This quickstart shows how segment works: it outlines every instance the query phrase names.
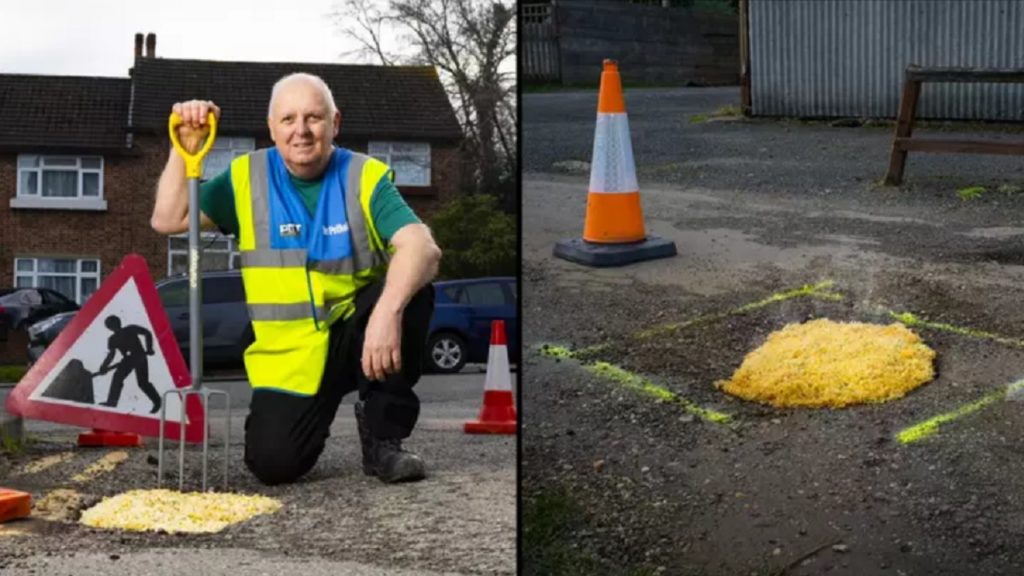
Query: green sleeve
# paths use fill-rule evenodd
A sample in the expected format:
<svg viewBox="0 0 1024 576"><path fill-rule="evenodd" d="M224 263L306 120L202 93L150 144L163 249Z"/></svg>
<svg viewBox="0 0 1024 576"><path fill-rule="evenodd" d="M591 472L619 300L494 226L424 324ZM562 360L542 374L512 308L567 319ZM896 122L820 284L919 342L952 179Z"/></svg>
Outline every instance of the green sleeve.
<svg viewBox="0 0 1024 576"><path fill-rule="evenodd" d="M233 235L237 238L239 229L230 174L230 170L226 170L211 179L200 184L200 209L208 218L216 224L225 235Z"/></svg>
<svg viewBox="0 0 1024 576"><path fill-rule="evenodd" d="M371 198L370 203L371 214L377 230L382 240L387 244L396 232L406 225L420 223L420 220L408 205L388 176L384 175L378 184Z"/></svg>

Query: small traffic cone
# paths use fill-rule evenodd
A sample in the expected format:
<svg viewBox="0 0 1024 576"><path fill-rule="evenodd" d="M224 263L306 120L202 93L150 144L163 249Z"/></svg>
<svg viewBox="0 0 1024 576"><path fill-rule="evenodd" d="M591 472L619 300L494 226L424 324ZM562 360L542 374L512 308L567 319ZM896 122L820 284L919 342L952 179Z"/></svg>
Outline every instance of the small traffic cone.
<svg viewBox="0 0 1024 576"><path fill-rule="evenodd" d="M110 431L98 429L94 429L90 432L83 432L79 434L78 441L78 447L137 447L142 445L141 435L135 433Z"/></svg>
<svg viewBox="0 0 1024 576"><path fill-rule="evenodd" d="M628 122L617 64L613 59L603 61L587 207L582 238L566 239L556 243L553 255L578 263L593 266L617 266L639 261L676 255L675 244L669 240L646 235L632 149Z"/></svg>
<svg viewBox="0 0 1024 576"><path fill-rule="evenodd" d="M30 513L31 507L31 496L27 493L15 490L0 487L0 523L19 518L27 517Z"/></svg>
<svg viewBox="0 0 1024 576"><path fill-rule="evenodd" d="M477 421L466 422L464 427L465 433L515 434L517 429L516 411L514 406L504 324L503 320L493 320L492 325L491 339L485 385L483 405Z"/></svg>

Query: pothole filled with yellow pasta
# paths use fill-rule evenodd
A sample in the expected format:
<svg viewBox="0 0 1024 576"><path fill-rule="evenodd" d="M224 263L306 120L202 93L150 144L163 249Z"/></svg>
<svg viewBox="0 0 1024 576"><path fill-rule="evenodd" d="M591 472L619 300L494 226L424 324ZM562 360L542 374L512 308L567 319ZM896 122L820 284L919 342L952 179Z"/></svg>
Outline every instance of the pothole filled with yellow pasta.
<svg viewBox="0 0 1024 576"><path fill-rule="evenodd" d="M110 528L137 531L165 531L171 533L204 533L217 532L228 526L262 514L273 513L281 507L280 501L263 496L226 493L184 493L168 490L134 490L105 499L82 514L80 522L88 526L99 528Z"/></svg>
<svg viewBox="0 0 1024 576"><path fill-rule="evenodd" d="M747 355L730 380L715 383L719 388L734 396L779 407L842 407L855 404L883 402L899 398L934 378L933 362L936 354L913 332L901 324L883 325L835 322L827 319L820 319L801 324L790 324L770 335L764 344Z"/></svg>

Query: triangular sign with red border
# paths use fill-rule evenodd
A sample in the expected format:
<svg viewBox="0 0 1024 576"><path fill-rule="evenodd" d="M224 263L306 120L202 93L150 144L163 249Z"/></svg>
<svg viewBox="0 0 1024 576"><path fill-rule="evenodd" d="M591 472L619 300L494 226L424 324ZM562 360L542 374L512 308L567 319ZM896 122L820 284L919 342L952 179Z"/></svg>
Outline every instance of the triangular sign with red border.
<svg viewBox="0 0 1024 576"><path fill-rule="evenodd" d="M177 394L164 396L164 391L191 386L190 374L144 258L136 254L129 254L88 300L8 396L6 406L8 412L24 417L108 431L135 433L154 437L159 435L160 409L166 399L166 437L178 440L182 417L181 400ZM189 395L185 412L186 442L201 442L204 422L203 406L195 395Z"/></svg>

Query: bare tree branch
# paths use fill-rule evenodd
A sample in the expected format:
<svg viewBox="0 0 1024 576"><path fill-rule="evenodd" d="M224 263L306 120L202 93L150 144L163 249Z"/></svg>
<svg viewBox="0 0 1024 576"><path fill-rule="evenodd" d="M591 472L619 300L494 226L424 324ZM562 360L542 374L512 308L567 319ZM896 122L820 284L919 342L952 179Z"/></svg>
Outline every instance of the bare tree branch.
<svg viewBox="0 0 1024 576"><path fill-rule="evenodd" d="M435 66L466 137L463 144L469 158L475 192L495 192L509 187L498 182L513 177L517 173L515 87L515 3L510 0L341 0L345 16L337 18L339 27L345 35L356 40L360 46L358 52L371 56L385 65L415 63ZM399 33L406 51L402 53L386 50L384 41L388 28Z"/></svg>

